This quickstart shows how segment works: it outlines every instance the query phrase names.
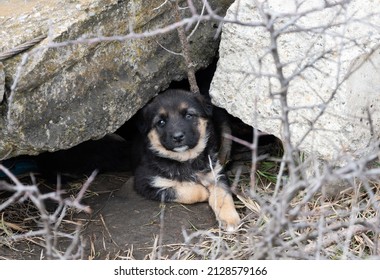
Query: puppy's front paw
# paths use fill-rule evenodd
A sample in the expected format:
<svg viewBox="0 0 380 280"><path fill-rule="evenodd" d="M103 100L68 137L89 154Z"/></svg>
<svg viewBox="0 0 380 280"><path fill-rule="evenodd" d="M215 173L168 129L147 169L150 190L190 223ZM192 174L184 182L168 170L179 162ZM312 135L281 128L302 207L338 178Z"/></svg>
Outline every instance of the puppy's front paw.
<svg viewBox="0 0 380 280"><path fill-rule="evenodd" d="M220 210L219 214L217 217L219 221L220 221L223 228L228 232L234 232L238 227L241 221L239 216L237 212L233 206L233 208L227 207L222 207Z"/></svg>
<svg viewBox="0 0 380 280"><path fill-rule="evenodd" d="M210 193L209 200L209 204L213 210L217 218L221 224L224 229L229 232L233 231L237 229L240 223L240 218L235 208L234 202L231 194L225 189L221 187L209 186Z"/></svg>

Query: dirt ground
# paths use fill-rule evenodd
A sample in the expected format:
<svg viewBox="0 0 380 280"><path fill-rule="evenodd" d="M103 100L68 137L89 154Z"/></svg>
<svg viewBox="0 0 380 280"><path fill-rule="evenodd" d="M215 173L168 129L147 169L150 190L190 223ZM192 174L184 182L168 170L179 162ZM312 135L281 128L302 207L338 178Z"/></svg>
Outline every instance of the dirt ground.
<svg viewBox="0 0 380 280"><path fill-rule="evenodd" d="M158 202L145 199L134 191L128 175L124 174L115 175L103 174L92 184L92 190L100 194L89 198L83 201L93 209L92 217L88 217L90 221L83 232L87 244L93 243L92 251L87 245L88 255L99 259L119 257L124 258L130 254L137 259L143 259L152 253L155 241L161 233L164 254L172 255L176 247L184 241L182 230L190 232L196 229L207 229L217 225L214 215L207 203L203 203L192 205L182 205L175 203L162 204Z"/></svg>

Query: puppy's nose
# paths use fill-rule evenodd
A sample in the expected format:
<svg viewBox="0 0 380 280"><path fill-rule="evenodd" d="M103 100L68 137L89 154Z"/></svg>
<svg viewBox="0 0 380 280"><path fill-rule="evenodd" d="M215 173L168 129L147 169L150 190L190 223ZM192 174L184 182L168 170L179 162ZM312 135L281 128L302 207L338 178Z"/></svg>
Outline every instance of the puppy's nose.
<svg viewBox="0 0 380 280"><path fill-rule="evenodd" d="M175 132L172 136L173 141L177 143L179 143L183 141L185 137L184 133L182 132Z"/></svg>

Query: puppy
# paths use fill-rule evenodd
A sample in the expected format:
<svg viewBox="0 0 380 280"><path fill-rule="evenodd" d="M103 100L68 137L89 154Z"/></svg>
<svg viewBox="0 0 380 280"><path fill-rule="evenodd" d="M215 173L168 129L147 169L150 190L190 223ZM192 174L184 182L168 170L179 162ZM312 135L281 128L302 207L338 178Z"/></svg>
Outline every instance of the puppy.
<svg viewBox="0 0 380 280"><path fill-rule="evenodd" d="M143 148L139 163L135 171L135 190L142 195L150 199L168 202L175 202L189 204L208 201L218 220L227 231L232 231L236 229L241 221L235 208L228 182L218 158L218 152L221 141L217 136L213 121L213 108L210 102L200 95L181 90L168 90L153 99L140 113L139 129L143 137ZM222 158L226 158L229 149L223 149Z"/></svg>

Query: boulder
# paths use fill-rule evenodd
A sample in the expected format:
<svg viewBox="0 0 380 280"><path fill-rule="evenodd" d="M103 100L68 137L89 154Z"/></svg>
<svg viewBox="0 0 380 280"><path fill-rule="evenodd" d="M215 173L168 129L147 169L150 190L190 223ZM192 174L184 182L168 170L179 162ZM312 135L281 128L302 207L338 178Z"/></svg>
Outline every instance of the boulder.
<svg viewBox="0 0 380 280"><path fill-rule="evenodd" d="M90 139L96 139L114 131L127 121L140 108L151 98L169 85L171 81L186 78L186 69L183 57L172 53L181 51L178 35L175 29L152 36L141 37L134 39L123 37L133 30L136 34L147 33L167 26L174 22L173 9L168 1L156 0L121 0L94 0L60 1L32 0L28 1L14 0L0 4L0 24L3 28L0 32L0 60L4 67L0 69L0 160L22 154L36 154L46 151L54 151L69 148ZM217 23L209 22L201 22L189 40L191 47L191 54L196 69L206 67L214 58L219 42L215 38ZM228 0L213 0L209 3L222 16L232 1ZM199 14L202 8L202 0L194 1ZM20 45L25 46L31 41L33 45L17 53ZM190 13L189 8L182 10L183 18ZM187 5L187 1L179 1L182 7ZM114 40L104 39L114 35ZM188 31L194 30L195 22ZM42 38L33 43L36 38Z"/></svg>
<svg viewBox="0 0 380 280"><path fill-rule="evenodd" d="M307 154L311 154L326 161L337 160L344 155L350 158L357 158L373 152L380 135L380 49L376 49L380 38L380 0L328 1L317 0L295 1L259 1L242 0L234 2L227 12L226 19L232 22L224 24L219 52L220 57L210 90L213 101L216 105L226 108L231 114L262 131L276 136L284 141L285 137L281 119L283 110L278 94L280 90L279 81L271 48L270 34L261 11L271 14L275 30L283 30L277 40L279 60L283 68L284 78L290 80L287 95L291 141L292 145ZM345 5L326 8L325 3L346 2ZM254 3L263 4L259 9ZM238 21L245 24L237 24L232 21Z"/></svg>

